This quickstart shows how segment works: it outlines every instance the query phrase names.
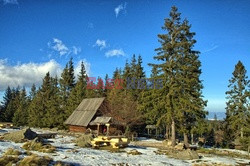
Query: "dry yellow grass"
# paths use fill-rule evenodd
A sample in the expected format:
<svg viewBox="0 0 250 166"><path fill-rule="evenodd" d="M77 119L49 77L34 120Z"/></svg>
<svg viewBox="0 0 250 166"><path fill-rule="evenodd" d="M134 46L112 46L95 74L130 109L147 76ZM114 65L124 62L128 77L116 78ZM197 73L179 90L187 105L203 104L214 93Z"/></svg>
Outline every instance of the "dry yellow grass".
<svg viewBox="0 0 250 166"><path fill-rule="evenodd" d="M21 152L12 148L8 148L10 149L6 149L8 150L4 152L6 153L2 154L6 156L7 155L14 155L18 156L23 153L21 153Z"/></svg>
<svg viewBox="0 0 250 166"><path fill-rule="evenodd" d="M18 164L18 166L48 166L49 164L52 160L50 157L46 156L40 156L33 154L33 155L25 157L25 158L21 160Z"/></svg>
<svg viewBox="0 0 250 166"><path fill-rule="evenodd" d="M28 141L30 142L27 142L21 147L26 150L30 150L37 151L45 153L54 153L56 150L57 149L53 146L49 144L45 145L41 144L43 143L32 141Z"/></svg>
<svg viewBox="0 0 250 166"><path fill-rule="evenodd" d="M90 134L85 134L83 135L82 135L73 142L75 142L77 146L82 147L91 147L91 141L93 138L94 137Z"/></svg>
<svg viewBox="0 0 250 166"><path fill-rule="evenodd" d="M1 157L0 158L0 166L11 166L16 163L20 160L18 157L19 156L15 156L5 155Z"/></svg>

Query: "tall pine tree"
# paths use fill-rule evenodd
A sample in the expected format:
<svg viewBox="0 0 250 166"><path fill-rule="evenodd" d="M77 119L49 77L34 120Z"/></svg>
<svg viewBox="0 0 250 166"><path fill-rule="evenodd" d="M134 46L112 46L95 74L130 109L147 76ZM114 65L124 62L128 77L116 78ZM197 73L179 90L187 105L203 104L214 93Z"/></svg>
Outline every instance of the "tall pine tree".
<svg viewBox="0 0 250 166"><path fill-rule="evenodd" d="M151 65L156 73L158 73L158 77L162 78L163 86L158 92L160 97L158 102L153 105L160 110L162 119L171 120L171 134L172 146L175 146L176 132L176 123L182 124L180 130L184 135L184 139L187 139L187 133L196 121L205 117L206 113L204 110L206 103L202 98L202 89L203 87L199 78L201 73L200 66L200 62L198 56L199 52L193 50L194 45L196 42L192 37L196 34L190 31L191 27L186 19L182 21L179 13L175 5L170 12L170 18L166 18L162 29L167 33L158 35L159 40L161 47L156 49L157 55L153 58L159 62Z"/></svg>
<svg viewBox="0 0 250 166"><path fill-rule="evenodd" d="M244 66L240 60L236 65L233 74L232 72L233 76L229 81L229 85L228 86L229 90L226 93L227 97L226 108L226 120L228 129L232 131L231 134L235 133L238 135L231 135L231 138L236 138L240 135L242 139L248 130L249 133L250 127L250 104L249 106L250 92L249 90L250 86L250 80L248 80L248 78L246 74L247 72Z"/></svg>

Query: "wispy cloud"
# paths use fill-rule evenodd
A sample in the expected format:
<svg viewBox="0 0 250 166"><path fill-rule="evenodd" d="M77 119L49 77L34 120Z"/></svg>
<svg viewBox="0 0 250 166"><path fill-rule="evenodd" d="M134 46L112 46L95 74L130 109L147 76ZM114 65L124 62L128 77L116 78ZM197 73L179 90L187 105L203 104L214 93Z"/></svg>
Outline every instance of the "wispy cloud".
<svg viewBox="0 0 250 166"><path fill-rule="evenodd" d="M67 54L69 54L69 48L60 40L56 38L53 38L53 42L51 43L52 42L48 42L48 47L53 50L59 53L60 55L61 56Z"/></svg>
<svg viewBox="0 0 250 166"><path fill-rule="evenodd" d="M60 55L60 56L72 54L77 55L81 52L81 47L77 47L75 46L69 47L67 46L62 42L63 41L57 38L53 38L53 41L51 42L46 43L48 44L48 48L52 50L53 51L54 51Z"/></svg>
<svg viewBox="0 0 250 166"><path fill-rule="evenodd" d="M97 47L96 46L100 48L100 50L101 50L107 47L106 41L104 40L97 39L97 40L93 46L93 47Z"/></svg>
<svg viewBox="0 0 250 166"><path fill-rule="evenodd" d="M105 56L108 57L119 56L117 57L121 56L125 56L125 54L123 50L121 49L112 49L114 50L110 50L105 53Z"/></svg>
<svg viewBox="0 0 250 166"><path fill-rule="evenodd" d="M89 21L88 26L89 29L93 29L94 28L94 24L90 22Z"/></svg>
<svg viewBox="0 0 250 166"><path fill-rule="evenodd" d="M73 54L78 55L81 51L81 47L79 47L73 46L72 49Z"/></svg>
<svg viewBox="0 0 250 166"><path fill-rule="evenodd" d="M120 12L124 11L123 12L125 15L126 13L126 9L127 3L125 3L127 2L123 3L117 6L114 10L116 17L118 17Z"/></svg>
<svg viewBox="0 0 250 166"><path fill-rule="evenodd" d="M63 68L59 63L54 60L51 60L47 62L43 63L28 63L13 65L9 65L7 60L5 59L0 59L0 91L1 91L5 90L8 86L13 87L21 86L31 87L33 83L37 85L41 85L42 81L42 79L48 71L53 76L58 76L59 78L63 69ZM90 63L85 60L87 59L79 60L79 61L75 63L77 64L75 68L75 75L79 74L81 61L83 61L83 62L85 66L86 72L89 76L90 70Z"/></svg>
<svg viewBox="0 0 250 166"><path fill-rule="evenodd" d="M16 0L3 0L3 4L5 5L10 4L14 5L18 5L18 1Z"/></svg>
<svg viewBox="0 0 250 166"><path fill-rule="evenodd" d="M218 48L220 46L216 45L213 45L212 47L201 52L204 53L210 52Z"/></svg>

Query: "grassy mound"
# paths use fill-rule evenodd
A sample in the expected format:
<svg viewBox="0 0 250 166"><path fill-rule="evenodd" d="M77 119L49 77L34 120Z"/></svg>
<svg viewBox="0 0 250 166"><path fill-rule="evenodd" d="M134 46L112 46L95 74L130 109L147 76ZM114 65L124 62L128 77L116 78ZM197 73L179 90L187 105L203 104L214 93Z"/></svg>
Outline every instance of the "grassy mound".
<svg viewBox="0 0 250 166"><path fill-rule="evenodd" d="M44 145L40 142L31 141L27 142L21 147L26 150L30 150L46 153L54 153L56 150L57 149L53 146L49 144Z"/></svg>
<svg viewBox="0 0 250 166"><path fill-rule="evenodd" d="M0 158L0 165L3 166L11 166L16 163L20 160L18 157L19 156L13 156L5 155L1 157Z"/></svg>
<svg viewBox="0 0 250 166"><path fill-rule="evenodd" d="M25 129L18 131L13 132L4 134L2 137L3 140L12 141L17 143L21 143L27 141L25 140L30 140L34 139L37 135L36 133L31 130L32 129L26 128L28 129Z"/></svg>
<svg viewBox="0 0 250 166"><path fill-rule="evenodd" d="M73 142L75 142L77 146L82 147L91 147L91 141L93 140L93 136L90 134L85 134L83 135L82 135Z"/></svg>
<svg viewBox="0 0 250 166"><path fill-rule="evenodd" d="M50 157L46 156L42 156L34 155L33 153L33 155L25 157L25 158L21 160L18 164L18 166L33 166L37 165L41 166L45 166L49 165L49 163L53 160Z"/></svg>
<svg viewBox="0 0 250 166"><path fill-rule="evenodd" d="M139 155L143 154L135 149L128 151L127 154L135 155Z"/></svg>
<svg viewBox="0 0 250 166"><path fill-rule="evenodd" d="M21 152L12 148L8 148L10 149L6 149L8 150L4 152L6 153L2 154L6 156L8 155L11 155L18 156L23 153L21 153Z"/></svg>

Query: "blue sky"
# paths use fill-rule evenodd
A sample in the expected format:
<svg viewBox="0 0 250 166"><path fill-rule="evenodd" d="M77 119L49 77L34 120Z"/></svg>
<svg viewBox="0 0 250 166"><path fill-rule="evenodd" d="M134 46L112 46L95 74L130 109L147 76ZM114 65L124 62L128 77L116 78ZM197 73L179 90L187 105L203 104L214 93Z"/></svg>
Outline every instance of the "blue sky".
<svg viewBox="0 0 250 166"><path fill-rule="evenodd" d="M132 54L141 55L143 58L143 64L148 76L150 75L150 68L146 64L153 61L153 56L157 53L153 50L159 46L157 34L162 33L161 27L164 22L164 18L168 17L171 6L176 5L182 14L182 18L187 18L192 25L191 31L197 32L195 38L197 42L195 49L201 51L200 58L202 65L202 77L204 88L203 93L208 102L208 111L224 111L225 103L225 92L227 89L228 81L231 77L236 63L241 60L249 73L250 59L249 61L250 51L250 1L246 0L224 1L212 0L208 1L192 0L173 1L169 0L141 1L101 0L97 1L91 0L35 0L0 0L0 94L2 95L7 86L30 86L34 81L38 86L46 72L49 71L54 75L59 75L68 60L72 55L77 72L79 69L79 62L83 60L87 68L89 75L93 77L103 76L107 73L111 76L116 67L123 67L126 59L131 59Z"/></svg>

